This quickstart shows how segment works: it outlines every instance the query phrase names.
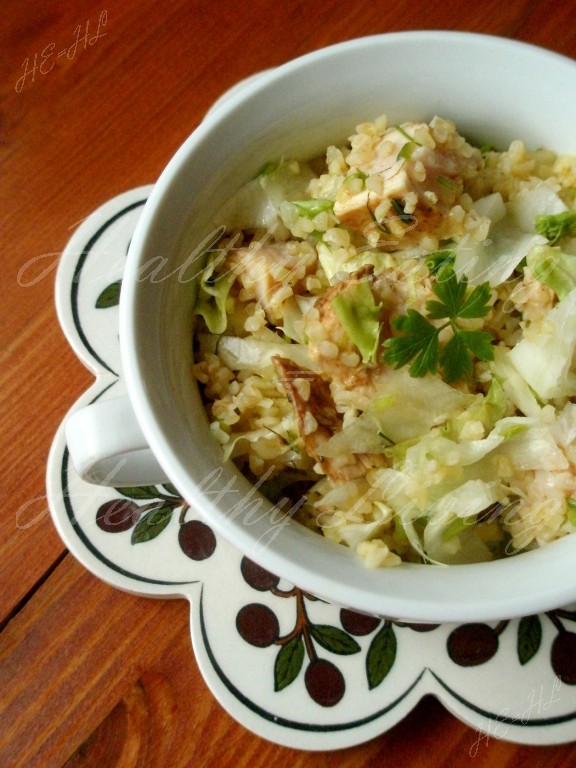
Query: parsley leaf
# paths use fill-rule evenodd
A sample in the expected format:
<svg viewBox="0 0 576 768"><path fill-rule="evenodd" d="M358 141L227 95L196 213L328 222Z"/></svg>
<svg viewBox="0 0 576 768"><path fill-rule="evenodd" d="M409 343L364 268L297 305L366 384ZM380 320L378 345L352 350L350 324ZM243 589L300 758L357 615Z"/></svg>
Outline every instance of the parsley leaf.
<svg viewBox="0 0 576 768"><path fill-rule="evenodd" d="M455 332L451 339L445 345L440 356L440 363L442 367L444 376L447 382L455 381L461 378L465 375L471 375L473 368L472 360L467 351L467 347L462 337L459 332Z"/></svg>
<svg viewBox="0 0 576 768"><path fill-rule="evenodd" d="M386 341L383 362L397 368L410 364L410 376L417 378L423 377L428 373L436 373L440 367L448 384L472 374L474 358L485 361L493 359L492 334L486 331L464 329L458 323L458 319L483 318L491 309L489 302L491 292L489 284L485 283L468 290L468 280L465 275L460 281L451 267L446 267L438 273L436 281L432 289L437 298L425 302L428 318L413 309L408 309L406 315L399 316L393 323L393 327L400 334ZM449 326L453 336L440 348L440 333ZM442 325L435 325L429 320L446 320Z"/></svg>
<svg viewBox="0 0 576 768"><path fill-rule="evenodd" d="M407 314L396 319L393 326L406 335L388 340L384 343L388 348L383 361L397 368L404 366L414 359L409 373L416 378L425 376L428 371L437 369L439 353L439 331L435 326L414 309L408 309Z"/></svg>
<svg viewBox="0 0 576 768"><path fill-rule="evenodd" d="M550 244L553 245L560 239L565 236L572 237L576 237L576 211L565 211L557 214L545 215L544 214L536 216L535 225L535 232L547 238Z"/></svg>
<svg viewBox="0 0 576 768"><path fill-rule="evenodd" d="M481 285L477 286L471 291L462 305L458 310L458 317L463 318L480 318L486 316L491 309L490 302L491 291L489 283L486 282Z"/></svg>

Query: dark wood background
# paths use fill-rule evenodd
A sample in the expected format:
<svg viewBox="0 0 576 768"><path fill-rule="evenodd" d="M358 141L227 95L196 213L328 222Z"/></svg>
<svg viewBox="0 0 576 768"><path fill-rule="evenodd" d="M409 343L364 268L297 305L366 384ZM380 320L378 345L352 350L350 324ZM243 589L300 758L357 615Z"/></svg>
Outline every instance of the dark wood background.
<svg viewBox="0 0 576 768"><path fill-rule="evenodd" d="M2 442L0 477L0 765L53 767L214 766L402 766L568 766L576 763L576 746L522 747L489 739L472 759L469 750L478 736L431 698L424 699L406 719L380 738L360 747L333 753L309 754L275 746L246 732L212 699L198 671L190 644L188 605L183 601L153 601L124 594L91 577L65 550L45 510L45 466L51 440L66 411L93 380L68 347L54 315L53 286L57 258L77 224L103 202L121 192L154 181L174 151L199 122L213 101L239 79L320 47L362 35L409 29L454 29L493 33L535 43L576 58L576 27L572 2L513 0L476 3L451 0L364 2L251 0L243 4L229 0L137 0L2 0L0 11L0 397L0 438ZM32 258L38 271L24 281L18 276ZM83 44L87 27L93 40L92 46Z"/></svg>

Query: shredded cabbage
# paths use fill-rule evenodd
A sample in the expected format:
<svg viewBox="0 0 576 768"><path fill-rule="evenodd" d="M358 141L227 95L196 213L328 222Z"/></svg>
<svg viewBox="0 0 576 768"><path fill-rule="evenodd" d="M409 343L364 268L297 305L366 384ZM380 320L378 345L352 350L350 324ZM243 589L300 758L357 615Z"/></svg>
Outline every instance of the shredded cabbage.
<svg viewBox="0 0 576 768"><path fill-rule="evenodd" d="M576 345L576 289L573 289L564 299L548 311L544 319L537 328L531 327L530 333L520 340L508 353L509 360L520 375L542 401L547 401L553 398L576 396L576 375L572 369L572 362Z"/></svg>
<svg viewBox="0 0 576 768"><path fill-rule="evenodd" d="M381 306L376 304L370 286L366 280L360 280L353 283L343 292L334 298L332 304L344 329L360 351L363 363L374 363L378 348L380 329L380 316Z"/></svg>
<svg viewBox="0 0 576 768"><path fill-rule="evenodd" d="M226 308L227 297L236 278L234 271L224 271L221 275L217 273L218 258L216 257L210 260L203 271L199 284L199 292L195 307L196 313L203 317L210 332L214 334L220 334L225 332L228 322Z"/></svg>
<svg viewBox="0 0 576 768"><path fill-rule="evenodd" d="M560 248L547 245L533 247L527 257L527 265L531 270L536 279L553 290L557 295L559 300L563 300L576 286L576 256L563 252Z"/></svg>
<svg viewBox="0 0 576 768"><path fill-rule="evenodd" d="M308 185L314 174L306 164L293 161L269 165L256 177L238 190L219 211L218 223L225 225L228 230L243 229L274 229L280 222L280 207L285 200L296 200L305 196Z"/></svg>
<svg viewBox="0 0 576 768"><path fill-rule="evenodd" d="M272 343L248 337L222 336L218 339L217 346L213 349L227 367L235 371L245 371L258 370L272 366L272 357L277 355L291 360L304 368L313 369L314 365L310 358L306 347L298 344L292 344L288 342L282 342ZM199 335L199 341L203 344L203 339Z"/></svg>

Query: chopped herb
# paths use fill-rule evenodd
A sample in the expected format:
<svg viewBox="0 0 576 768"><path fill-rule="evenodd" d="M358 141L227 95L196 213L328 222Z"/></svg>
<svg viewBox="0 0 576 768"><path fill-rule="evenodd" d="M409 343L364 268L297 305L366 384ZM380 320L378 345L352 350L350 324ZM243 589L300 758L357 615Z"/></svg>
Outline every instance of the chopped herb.
<svg viewBox="0 0 576 768"><path fill-rule="evenodd" d="M428 255L425 260L425 264L431 274L436 275L444 268L453 266L456 256L456 252L452 250L439 250Z"/></svg>
<svg viewBox="0 0 576 768"><path fill-rule="evenodd" d="M480 512L477 517L477 522L482 523L491 523L497 520L501 515L505 507L501 502L497 501L492 503Z"/></svg>
<svg viewBox="0 0 576 768"><path fill-rule="evenodd" d="M495 146L488 142L484 142L486 143L481 144L479 148L480 152L481 152L482 156L486 156L488 153L497 151Z"/></svg>
<svg viewBox="0 0 576 768"><path fill-rule="evenodd" d="M391 201L392 208L393 208L400 221L410 224L414 221L414 216L411 214L406 214L404 210L404 206L400 200L392 198Z"/></svg>
<svg viewBox="0 0 576 768"><path fill-rule="evenodd" d="M384 221L378 221L374 212L370 207L368 203L366 207L371 218L378 229L378 230L384 234L389 235L391 234L390 230Z"/></svg>
<svg viewBox="0 0 576 768"><path fill-rule="evenodd" d="M576 526L576 499L571 497L567 499L567 517L568 521L571 525Z"/></svg>
<svg viewBox="0 0 576 768"><path fill-rule="evenodd" d="M463 517L457 517L447 525L442 534L444 541L449 541L460 536L465 530L471 526L476 524L477 520L475 515L471 516Z"/></svg>
<svg viewBox="0 0 576 768"><path fill-rule="evenodd" d="M458 323L459 319L484 317L491 309L489 302L491 290L487 282L468 291L468 281L465 275L460 281L451 267L446 267L438 275L432 290L439 300L426 301L427 318L414 309L408 309L407 314L399 317L393 322L393 328L401 333L385 342L384 362L397 368L410 364L410 375L418 379L429 373L436 373L441 367L445 380L450 383L472 374L474 358L485 361L493 359L492 334L484 331L463 329ZM440 335L445 328L452 328L452 337L441 348ZM430 320L447 320L437 327Z"/></svg>
<svg viewBox="0 0 576 768"><path fill-rule="evenodd" d="M295 205L300 215L309 218L313 218L320 213L325 212L332 211L334 206L334 201L328 199L318 198L312 198L314 199L307 200L291 201L293 205Z"/></svg>
<svg viewBox="0 0 576 768"><path fill-rule="evenodd" d="M576 211L565 211L557 214L545 215L536 215L535 228L536 233L540 234L547 238L550 244L554 245L557 241L563 237L576 237Z"/></svg>
<svg viewBox="0 0 576 768"><path fill-rule="evenodd" d="M293 435L288 431L286 437L270 427L266 426L264 428L279 438L282 443L288 447L293 448L297 441L299 435ZM231 432L230 427L228 427L228 432Z"/></svg>
<svg viewBox="0 0 576 768"><path fill-rule="evenodd" d="M418 145L415 141L411 140L404 144L397 155L397 160L403 159L407 160L410 159L411 155Z"/></svg>
<svg viewBox="0 0 576 768"><path fill-rule="evenodd" d="M456 189L455 183L445 176L439 175L437 177L437 182L442 186L452 191Z"/></svg>
<svg viewBox="0 0 576 768"><path fill-rule="evenodd" d="M363 181L367 179L367 174L366 174L359 170L357 170L352 173L348 174L345 178L345 181L349 179L359 179L363 180Z"/></svg>
<svg viewBox="0 0 576 768"><path fill-rule="evenodd" d="M377 435L386 441L391 445L395 445L394 441L386 435L381 431L378 431Z"/></svg>
<svg viewBox="0 0 576 768"><path fill-rule="evenodd" d="M263 165L261 169L255 174L254 178L258 178L263 176L267 176L273 173L279 167L279 163L274 161L269 161Z"/></svg>
<svg viewBox="0 0 576 768"><path fill-rule="evenodd" d="M422 144L414 139L413 137L408 134L404 128L400 125L395 125L396 129L411 142L417 145L418 146L422 146Z"/></svg>
<svg viewBox="0 0 576 768"><path fill-rule="evenodd" d="M523 424L513 424L508 427L501 430L501 434L504 440L508 440L526 431L529 428Z"/></svg>

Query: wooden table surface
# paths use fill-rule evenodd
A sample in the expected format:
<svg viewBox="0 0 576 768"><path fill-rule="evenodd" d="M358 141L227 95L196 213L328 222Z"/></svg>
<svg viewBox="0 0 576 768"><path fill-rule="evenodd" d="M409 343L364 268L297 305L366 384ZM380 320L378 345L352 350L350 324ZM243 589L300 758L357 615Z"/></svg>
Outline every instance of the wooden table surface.
<svg viewBox="0 0 576 768"><path fill-rule="evenodd" d="M239 79L320 47L363 35L409 29L456 29L497 34L535 43L576 58L576 27L572 3L525 0L470 2L451 0L364 2L252 0L243 4L229 0L171 0L161 3L150 0L2 0L0 16L0 238L2 267L0 273L0 438L2 442L0 528L0 766L75 767L192 766L370 766L374 765L433 766L566 766L576 764L576 745L525 747L489 739L472 755L477 735L432 698L425 698L399 725L363 746L335 752L305 753L268 743L245 730L213 699L198 670L190 644L188 604L183 600L150 600L123 593L95 579L66 551L46 510L45 467L51 441L68 408L93 381L66 343L55 316L53 292L57 258L79 222L104 201L128 189L153 182L175 150L199 122L213 101Z"/></svg>

